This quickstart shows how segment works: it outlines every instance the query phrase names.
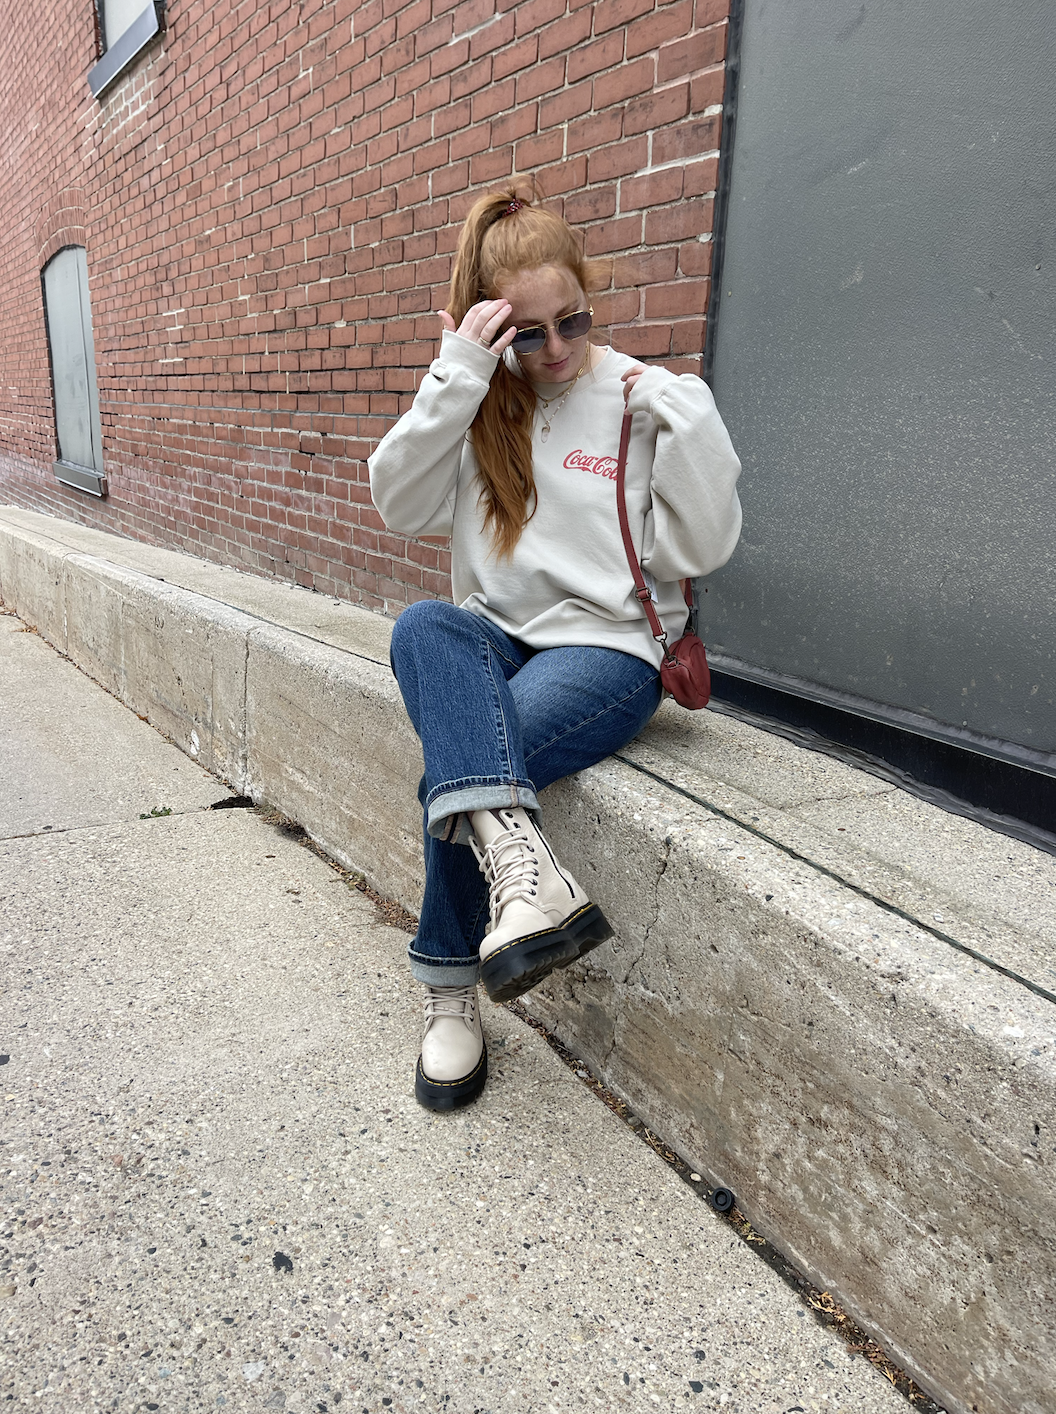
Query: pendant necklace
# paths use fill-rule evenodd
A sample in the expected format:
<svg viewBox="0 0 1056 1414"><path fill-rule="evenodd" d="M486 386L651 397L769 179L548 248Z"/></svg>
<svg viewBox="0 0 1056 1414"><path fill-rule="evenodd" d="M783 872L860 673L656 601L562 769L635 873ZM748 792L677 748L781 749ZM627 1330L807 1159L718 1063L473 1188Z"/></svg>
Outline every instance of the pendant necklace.
<svg viewBox="0 0 1056 1414"><path fill-rule="evenodd" d="M555 398L546 399L537 393L537 397L542 405L542 426L540 432L540 440L543 444L548 440L552 422L572 393L580 376L589 363L589 358L585 357L583 362L569 386L557 402L551 414L549 411L550 405L554 402Z"/></svg>

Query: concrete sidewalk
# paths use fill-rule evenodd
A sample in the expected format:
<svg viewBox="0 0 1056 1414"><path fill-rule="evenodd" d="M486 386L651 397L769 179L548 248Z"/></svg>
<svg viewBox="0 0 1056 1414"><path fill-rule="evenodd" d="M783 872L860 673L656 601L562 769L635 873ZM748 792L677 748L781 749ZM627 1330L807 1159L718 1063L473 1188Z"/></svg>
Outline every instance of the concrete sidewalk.
<svg viewBox="0 0 1056 1414"><path fill-rule="evenodd" d="M5 1252L0 1284L5 1333L0 1395L13 1409L112 1410L491 1411L719 1409L745 1414L893 1414L908 1407L879 1374L812 1319L795 1295L512 1014L484 1004L493 1075L479 1104L452 1117L418 1109L412 1091L419 999L403 963L406 935L378 923L375 907L320 858L249 810L208 810L230 792L8 614L0 618L0 944L4 964L2 1180Z"/></svg>
<svg viewBox="0 0 1056 1414"><path fill-rule="evenodd" d="M667 703L630 748L543 793L547 833L603 906L616 931L612 940L526 996L525 1006L706 1181L734 1188L744 1217L879 1342L940 1403L960 1414L1051 1414L1056 1371L1056 1197L1051 1172L1056 1150L1056 857L910 796L873 776L715 712L685 713ZM0 600L87 674L233 790L281 809L332 857L414 911L421 895L420 817L414 804L421 756L386 659L391 623L353 605L33 512L0 506Z"/></svg>

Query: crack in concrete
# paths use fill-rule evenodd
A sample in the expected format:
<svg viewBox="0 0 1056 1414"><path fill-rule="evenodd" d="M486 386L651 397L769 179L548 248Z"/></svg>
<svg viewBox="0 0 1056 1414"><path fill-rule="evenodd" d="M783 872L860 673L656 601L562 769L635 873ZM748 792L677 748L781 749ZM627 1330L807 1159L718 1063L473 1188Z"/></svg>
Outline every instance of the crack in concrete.
<svg viewBox="0 0 1056 1414"><path fill-rule="evenodd" d="M871 801L889 795L895 795L899 788L893 785L888 786L863 794L859 792L843 792L831 795L824 794L810 797L789 808L794 810L808 804L837 803L845 801L857 803L867 800Z"/></svg>
<svg viewBox="0 0 1056 1414"><path fill-rule="evenodd" d="M245 638L239 711L238 781L237 788L240 794L250 794L248 762L249 757L248 746L248 694L250 642L254 630L250 628L246 633Z"/></svg>
<svg viewBox="0 0 1056 1414"><path fill-rule="evenodd" d="M617 1031L618 1017L613 1017L608 1043L603 1055L600 1059L599 1068L602 1073L607 1073L607 1068L612 1057L617 1048Z"/></svg>
<svg viewBox="0 0 1056 1414"><path fill-rule="evenodd" d="M0 845L10 842L33 839L45 839L78 832L116 826L131 825L136 826L160 819L184 817L201 813L211 813L216 803L205 805L171 809L165 814L130 817L123 816L89 822L79 825L56 827L49 829L39 829L13 835L0 835ZM233 808L225 803L226 808Z"/></svg>
<svg viewBox="0 0 1056 1414"><path fill-rule="evenodd" d="M667 871L671 858L672 841L669 835L663 842L663 849L653 881L651 915L645 925L640 946L618 980L618 985L626 987L644 957L659 922L660 908L659 892L661 883ZM611 1018L607 1036L598 1049L597 1065L600 1073L604 1073L618 1046L618 1031L620 1023L620 1014L618 1009ZM579 1002L578 989L579 979L573 975L566 978L570 998L575 1002ZM637 985L644 994L653 995L639 980ZM613 981L617 981L614 969L609 973Z"/></svg>
<svg viewBox="0 0 1056 1414"><path fill-rule="evenodd" d="M622 984L627 985L644 957L659 922L660 907L659 894L661 882L665 875L671 858L671 839L668 835L663 842L663 850L653 883L652 916L646 923L642 937L642 942L637 954L628 966Z"/></svg>

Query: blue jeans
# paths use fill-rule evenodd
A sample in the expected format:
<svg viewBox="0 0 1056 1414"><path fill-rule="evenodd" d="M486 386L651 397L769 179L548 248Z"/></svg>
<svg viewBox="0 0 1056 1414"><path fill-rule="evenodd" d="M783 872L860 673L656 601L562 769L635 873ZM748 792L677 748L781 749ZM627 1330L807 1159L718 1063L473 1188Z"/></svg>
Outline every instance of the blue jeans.
<svg viewBox="0 0 1056 1414"><path fill-rule="evenodd" d="M601 760L635 738L656 710L662 697L658 669L637 657L611 649L577 645L535 651L483 618L444 602L420 601L402 612L392 634L391 662L411 721L422 743L425 771L418 793L424 810L425 892L417 933L409 948L412 974L433 986L465 986L478 981L478 951L489 917L487 886L467 841L468 832L463 813L517 805L538 814L537 790Z"/></svg>

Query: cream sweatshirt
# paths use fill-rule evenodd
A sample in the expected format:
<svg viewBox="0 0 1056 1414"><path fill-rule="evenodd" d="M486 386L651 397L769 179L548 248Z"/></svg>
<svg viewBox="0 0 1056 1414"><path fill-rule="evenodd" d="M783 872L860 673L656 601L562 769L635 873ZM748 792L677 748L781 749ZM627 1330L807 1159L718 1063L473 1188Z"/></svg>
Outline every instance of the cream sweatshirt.
<svg viewBox="0 0 1056 1414"><path fill-rule="evenodd" d="M615 479L624 401L621 377L636 361L609 348L594 349L595 368L582 374L566 402L556 411L563 389L540 387L541 396L550 399L551 434L542 442L543 409L537 405L533 438L537 507L509 560L499 560L484 529L479 480L469 429L499 359L473 340L447 332L411 407L385 436L368 462L373 500L388 529L407 536L451 536L453 601L536 649L583 644L615 648L659 665L663 656L635 594L618 521ZM656 366L646 368L631 392L629 406L634 415L625 482L627 510L633 540L662 621L672 643L684 632L687 611L678 580L710 573L729 559L740 533L741 513L735 485L741 468L707 385L695 375L676 375Z"/></svg>

